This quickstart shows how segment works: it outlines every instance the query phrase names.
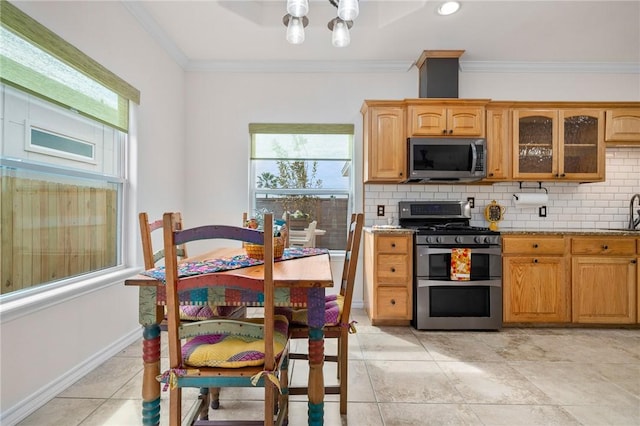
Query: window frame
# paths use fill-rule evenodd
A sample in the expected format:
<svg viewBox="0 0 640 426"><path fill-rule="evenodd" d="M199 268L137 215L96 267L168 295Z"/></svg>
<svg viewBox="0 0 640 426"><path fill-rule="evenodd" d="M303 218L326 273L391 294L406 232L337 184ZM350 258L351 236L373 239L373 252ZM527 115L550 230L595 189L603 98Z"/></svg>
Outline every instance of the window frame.
<svg viewBox="0 0 640 426"><path fill-rule="evenodd" d="M313 195L338 195L347 197L347 203L346 220L354 208L355 184L353 175L354 165L354 152L355 126L351 124L331 124L315 123L311 124L297 123L249 123L250 150L249 163L249 204L252 212L256 210L256 195L280 195L296 195L300 194ZM345 135L349 136L349 156L348 160L349 182L347 189L325 189L321 188L297 189L280 189L258 188L256 184L257 178L254 160L267 160L262 158L255 158L255 134L278 134L295 135L316 134L329 135L334 134ZM330 252L339 256L344 253L344 249L330 249ZM269 158L268 160L278 160L281 158ZM315 161L312 159L306 159L303 161ZM345 228L345 236L348 229Z"/></svg>
<svg viewBox="0 0 640 426"><path fill-rule="evenodd" d="M0 152L0 165L8 167L12 165L21 170L48 173L52 172L62 178L86 178L118 184L116 218L118 229L114 243L117 253L115 266L87 272L0 295L0 322L9 321L31 313L35 310L43 309L118 283L139 271L140 267L135 266L135 255L136 233L133 211L135 207L135 195L132 189L135 185L135 165L129 161L135 157L135 148L137 137L137 106L140 102L140 91L7 1L0 0L0 26L97 83L113 91L119 98L118 122L110 121L84 110L82 104L67 103L14 81L16 74L5 68L6 74L0 74L0 82L21 92L40 98L47 104L79 114L82 118L122 131L125 135L115 159L118 168L117 177L106 173L96 173L39 162L26 161L9 157ZM2 65L12 60L0 55ZM28 145L30 136L23 142ZM25 145L22 149L31 149ZM6 108L1 102L0 107Z"/></svg>

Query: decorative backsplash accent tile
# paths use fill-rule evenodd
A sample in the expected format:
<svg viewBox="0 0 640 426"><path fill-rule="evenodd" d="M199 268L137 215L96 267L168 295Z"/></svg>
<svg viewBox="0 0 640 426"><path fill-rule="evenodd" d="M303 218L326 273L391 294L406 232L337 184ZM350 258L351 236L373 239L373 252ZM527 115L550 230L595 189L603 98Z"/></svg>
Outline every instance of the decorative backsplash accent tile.
<svg viewBox="0 0 640 426"><path fill-rule="evenodd" d="M477 226L489 226L484 217L484 209L493 199L506 208L504 220L499 223L499 228L552 229L562 229L573 228L582 229L615 228L627 226L629 218L629 202L632 195L640 192L640 149L627 147L613 147L606 150L606 182L581 184L574 182L543 182L542 184L549 192L546 217L539 217L537 207L515 208L512 198L514 193L523 192L539 192L538 182L525 182L521 190L518 182L498 183L491 185L390 185L366 184L364 194L365 226L388 224L388 217L393 217L393 225L398 223L398 201L433 200L465 200L469 197L475 197L475 207L472 211L471 224ZM385 217L376 217L377 205L385 205Z"/></svg>

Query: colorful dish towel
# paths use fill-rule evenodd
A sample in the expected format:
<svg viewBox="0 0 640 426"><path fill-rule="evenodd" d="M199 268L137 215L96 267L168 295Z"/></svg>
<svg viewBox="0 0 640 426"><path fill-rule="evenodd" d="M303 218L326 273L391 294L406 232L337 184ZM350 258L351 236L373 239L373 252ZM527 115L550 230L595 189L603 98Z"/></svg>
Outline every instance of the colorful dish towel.
<svg viewBox="0 0 640 426"><path fill-rule="evenodd" d="M471 263L471 250L464 248L455 248L451 250L451 266L450 279L454 281L470 281Z"/></svg>

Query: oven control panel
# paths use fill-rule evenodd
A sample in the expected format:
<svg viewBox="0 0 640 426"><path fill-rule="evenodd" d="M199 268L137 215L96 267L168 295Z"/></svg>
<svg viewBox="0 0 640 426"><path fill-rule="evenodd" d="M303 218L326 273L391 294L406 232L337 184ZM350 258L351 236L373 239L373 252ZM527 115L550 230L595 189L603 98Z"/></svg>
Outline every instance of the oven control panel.
<svg viewBox="0 0 640 426"><path fill-rule="evenodd" d="M494 246L501 246L501 239L500 235L470 235L430 234L428 235L416 235L416 245L442 245L462 247L472 248L474 246L480 245L485 246L489 245Z"/></svg>

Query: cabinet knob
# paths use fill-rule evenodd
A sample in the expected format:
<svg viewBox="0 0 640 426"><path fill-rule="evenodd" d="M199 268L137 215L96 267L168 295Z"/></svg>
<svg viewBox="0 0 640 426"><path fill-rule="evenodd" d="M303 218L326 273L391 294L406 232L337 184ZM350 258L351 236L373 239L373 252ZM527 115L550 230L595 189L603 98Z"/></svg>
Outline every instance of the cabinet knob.
<svg viewBox="0 0 640 426"><path fill-rule="evenodd" d="M396 271L396 270L393 266L391 269L391 272L395 273Z"/></svg>
<svg viewBox="0 0 640 426"><path fill-rule="evenodd" d="M493 177L494 175L495 174L491 172L490 174L489 172L489 177Z"/></svg>
<svg viewBox="0 0 640 426"><path fill-rule="evenodd" d="M395 299L391 299L390 301L391 305L395 305L396 303Z"/></svg>
<svg viewBox="0 0 640 426"><path fill-rule="evenodd" d="M637 262L635 259L633 260L631 260L631 264L636 264Z"/></svg>
<svg viewBox="0 0 640 426"><path fill-rule="evenodd" d="M538 259L533 259L533 263L538 263Z"/></svg>
<svg viewBox="0 0 640 426"><path fill-rule="evenodd" d="M563 178L567 176L565 175L567 174L563 173L559 176Z"/></svg>
<svg viewBox="0 0 640 426"><path fill-rule="evenodd" d="M607 250L608 249L608 245L603 245L602 248L603 250Z"/></svg>
<svg viewBox="0 0 640 426"><path fill-rule="evenodd" d="M534 243L533 246L533 248L538 248L538 244Z"/></svg>
<svg viewBox="0 0 640 426"><path fill-rule="evenodd" d="M395 242L394 244L393 242L391 245L392 248L395 248L396 246Z"/></svg>

